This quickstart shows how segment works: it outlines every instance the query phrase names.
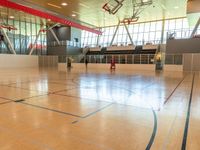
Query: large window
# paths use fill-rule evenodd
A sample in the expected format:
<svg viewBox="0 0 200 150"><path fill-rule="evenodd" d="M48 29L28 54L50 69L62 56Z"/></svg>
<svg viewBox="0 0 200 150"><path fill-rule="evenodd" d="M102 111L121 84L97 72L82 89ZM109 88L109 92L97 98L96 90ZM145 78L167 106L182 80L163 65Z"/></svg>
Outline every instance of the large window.
<svg viewBox="0 0 200 150"><path fill-rule="evenodd" d="M4 24L11 25L18 29L16 30L9 30L4 28L4 29L8 36L10 40L13 45L13 47L17 54L28 54L33 46L35 41L41 25L35 21L31 21L31 19L27 20L25 19L17 21L19 20L17 20L4 18L3 20ZM34 48L34 53L32 54L39 55L46 55L46 41L47 43L46 36L46 32L42 33L41 33ZM3 40L6 42L1 41L0 46L0 53L11 53L9 50L8 44L6 40Z"/></svg>
<svg viewBox="0 0 200 150"><path fill-rule="evenodd" d="M175 37L178 38L188 38L192 31L192 28L189 28L188 22L187 18L178 18L176 19L170 19L163 21L153 21L149 22L132 24L128 25L128 29L131 36L134 44L137 45L142 45L148 43L156 44L160 44L161 42L166 43L167 38L168 34L173 33L175 33ZM106 27L101 29L102 30L103 34L99 36L95 34L90 33L86 31L82 31L82 45L83 47L87 46L94 47L101 45L99 46L105 47L110 45L114 34L116 29L116 25L115 27ZM120 26L117 32L112 44L115 45L127 45L131 43L130 39L124 26L122 26L124 25ZM197 33L200 34L200 30L198 30ZM162 40L162 36L163 34L163 38Z"/></svg>

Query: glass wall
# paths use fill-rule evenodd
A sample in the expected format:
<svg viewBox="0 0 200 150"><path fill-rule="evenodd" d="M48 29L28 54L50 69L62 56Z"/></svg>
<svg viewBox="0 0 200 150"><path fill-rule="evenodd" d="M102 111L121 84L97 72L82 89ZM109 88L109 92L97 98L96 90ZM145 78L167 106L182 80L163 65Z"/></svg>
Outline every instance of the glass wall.
<svg viewBox="0 0 200 150"><path fill-rule="evenodd" d="M16 30L10 30L6 28L3 28L4 32L5 31L9 38L17 54L28 54L33 46L34 46L34 50L33 54L36 55L46 55L47 46L46 45L47 41L46 36L46 32L41 32L41 33L37 41L35 47L34 45L36 38L37 35L40 30L41 26L38 22L31 19L32 20L27 21L24 19L23 21L11 19L5 19L4 17L3 21L3 25L4 24L7 26L12 26L16 28ZM8 43L2 31L1 30L0 34L4 36L4 40L0 42L0 53L11 53L8 46Z"/></svg>
<svg viewBox="0 0 200 150"><path fill-rule="evenodd" d="M175 37L178 38L188 38L192 32L193 28L189 28L188 22L187 18L179 18L175 19L170 19L163 21L163 20L147 22L143 23L139 23L127 25L134 44L137 45L142 45L148 43L156 44L160 44L161 42L166 43L167 38L168 34L173 33L175 33ZM104 33L98 37L98 35L84 31L82 31L82 47L87 47L85 46L94 47L99 46L99 45L103 47L109 46L113 37L116 27L107 27L100 29ZM131 43L126 30L124 26L122 25L121 27L120 25L114 40L113 45L126 45L131 44ZM165 28L164 29L163 33L162 32L163 27ZM198 30L198 35L200 32L200 30ZM162 38L162 34L163 34L164 34L163 39Z"/></svg>

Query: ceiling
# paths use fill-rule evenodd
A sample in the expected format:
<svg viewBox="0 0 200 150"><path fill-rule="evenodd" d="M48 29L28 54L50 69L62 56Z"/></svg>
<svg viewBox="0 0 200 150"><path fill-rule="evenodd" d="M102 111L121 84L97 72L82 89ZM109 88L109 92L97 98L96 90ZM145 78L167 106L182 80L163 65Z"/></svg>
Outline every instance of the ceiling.
<svg viewBox="0 0 200 150"><path fill-rule="evenodd" d="M118 11L116 15L111 15L106 12L103 11L102 6L107 2L111 0L22 0L25 2L31 5L39 6L41 9L41 7L53 12L60 14L63 16L70 18L93 25L97 27L109 26L116 25L118 22L118 18L123 21L123 18L131 17L132 13L132 8L131 1L133 0L125 0L124 3L123 7ZM182 17L186 16L186 0L153 0L153 4L152 5L147 7L140 15L140 17L139 21L141 22L153 20L159 20L165 18L171 18ZM65 2L69 5L65 6L61 6L61 2ZM72 18L72 14L74 14L77 16L73 17Z"/></svg>

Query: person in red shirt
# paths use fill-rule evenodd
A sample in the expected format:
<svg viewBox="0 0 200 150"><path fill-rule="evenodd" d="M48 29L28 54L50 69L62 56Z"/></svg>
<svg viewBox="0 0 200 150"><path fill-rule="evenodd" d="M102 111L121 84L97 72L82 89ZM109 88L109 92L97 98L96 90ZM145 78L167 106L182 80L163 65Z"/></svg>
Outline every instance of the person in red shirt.
<svg viewBox="0 0 200 150"><path fill-rule="evenodd" d="M115 61L112 57L111 62L110 70L111 69L115 69L116 68L115 63Z"/></svg>

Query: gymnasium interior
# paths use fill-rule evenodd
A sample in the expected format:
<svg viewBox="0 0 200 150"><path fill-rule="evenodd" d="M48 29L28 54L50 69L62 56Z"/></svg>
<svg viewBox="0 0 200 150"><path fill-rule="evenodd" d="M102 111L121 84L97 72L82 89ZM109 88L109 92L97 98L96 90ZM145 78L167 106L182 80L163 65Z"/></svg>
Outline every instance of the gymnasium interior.
<svg viewBox="0 0 200 150"><path fill-rule="evenodd" d="M200 0L42 0L0 0L0 150L200 150L200 33Z"/></svg>

